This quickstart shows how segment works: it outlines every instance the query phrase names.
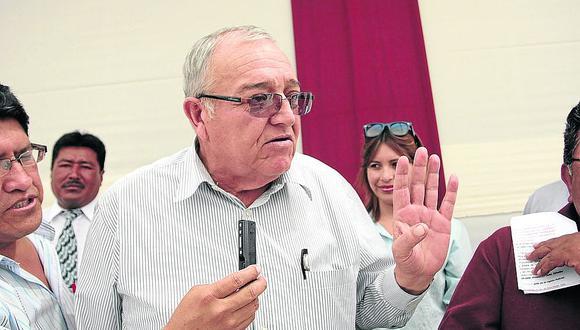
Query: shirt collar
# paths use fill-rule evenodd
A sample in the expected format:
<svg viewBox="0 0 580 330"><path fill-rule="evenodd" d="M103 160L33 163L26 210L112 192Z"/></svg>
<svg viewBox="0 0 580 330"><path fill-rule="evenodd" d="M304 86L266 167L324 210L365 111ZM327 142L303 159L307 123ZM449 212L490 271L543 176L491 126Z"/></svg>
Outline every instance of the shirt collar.
<svg viewBox="0 0 580 330"><path fill-rule="evenodd" d="M47 210L46 214L43 216L46 222L50 223L59 215L67 209L62 208L56 201L51 208ZM80 208L87 219L92 222L94 216L94 212L95 206L97 202L97 197L91 201L91 202Z"/></svg>
<svg viewBox="0 0 580 330"><path fill-rule="evenodd" d="M217 186L207 170L197 152L198 148L198 142L196 137L193 145L187 149L181 162L179 162L177 170L179 181L178 187L174 196L174 202L182 201L192 196L198 189L201 184L205 182L211 186ZM296 153L289 170L281 175L278 179L274 180L269 190L275 192L279 190L286 184L297 184L302 188L312 201L312 194L302 173L297 168L297 163L305 156Z"/></svg>
<svg viewBox="0 0 580 330"><path fill-rule="evenodd" d="M393 240L393 236L380 224L378 222L374 222L375 227L381 236L388 238L392 240Z"/></svg>

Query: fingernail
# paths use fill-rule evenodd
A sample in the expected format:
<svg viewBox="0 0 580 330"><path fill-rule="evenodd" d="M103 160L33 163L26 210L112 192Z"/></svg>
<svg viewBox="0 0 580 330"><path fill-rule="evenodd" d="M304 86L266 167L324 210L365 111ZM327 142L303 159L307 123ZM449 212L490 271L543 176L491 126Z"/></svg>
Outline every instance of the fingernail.
<svg viewBox="0 0 580 330"><path fill-rule="evenodd" d="M256 264L255 266L258 273L259 274L261 274L262 271L260 266Z"/></svg>

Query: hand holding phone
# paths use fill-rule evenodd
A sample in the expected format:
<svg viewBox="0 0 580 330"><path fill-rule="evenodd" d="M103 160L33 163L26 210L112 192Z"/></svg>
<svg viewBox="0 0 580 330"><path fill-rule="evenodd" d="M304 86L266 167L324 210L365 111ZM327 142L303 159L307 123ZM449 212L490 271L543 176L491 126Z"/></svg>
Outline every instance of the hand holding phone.
<svg viewBox="0 0 580 330"><path fill-rule="evenodd" d="M251 265L256 264L256 224L254 221L246 220L239 220L238 225L238 235L239 257L239 269L241 270Z"/></svg>

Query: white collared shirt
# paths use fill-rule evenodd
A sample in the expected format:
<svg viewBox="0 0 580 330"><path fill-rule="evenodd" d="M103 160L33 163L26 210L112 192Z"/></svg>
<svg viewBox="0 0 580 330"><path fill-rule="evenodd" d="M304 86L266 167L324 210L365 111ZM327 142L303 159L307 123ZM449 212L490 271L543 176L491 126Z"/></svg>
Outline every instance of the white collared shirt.
<svg viewBox="0 0 580 330"><path fill-rule="evenodd" d="M98 199L96 198L88 204L79 209L83 210L81 215L80 215L72 221L72 225L77 241L77 253L78 263L80 263L83 255L84 247L88 231L94 216L94 210ZM54 238L51 242L54 248L62 231L65 223L65 219L63 211L66 211L55 202L50 208L43 210L43 222L49 224L54 228L55 232Z"/></svg>
<svg viewBox="0 0 580 330"><path fill-rule="evenodd" d="M10 258L0 255L0 329L75 329L74 318L74 297L62 280L57 254L47 240L35 233L27 236L34 246L37 252L50 288L33 275L21 268L19 264Z"/></svg>
<svg viewBox="0 0 580 330"><path fill-rule="evenodd" d="M403 325L422 297L409 295L398 286L394 278L394 260L384 252L384 245L360 199L347 181L331 168L308 156L296 154L289 170L271 184L268 190L247 208L238 198L222 190L211 178L194 148L189 148L136 171L117 182L101 197L87 241L85 258L80 266L77 296L77 321L81 329L159 329L163 327L184 295L195 285L215 282L238 269L238 219L253 220L256 224L256 240L257 260L268 283L268 288L260 297L260 306L254 322L254 329L354 329L355 323L362 328ZM302 249L308 249L309 269L304 280L300 260Z"/></svg>

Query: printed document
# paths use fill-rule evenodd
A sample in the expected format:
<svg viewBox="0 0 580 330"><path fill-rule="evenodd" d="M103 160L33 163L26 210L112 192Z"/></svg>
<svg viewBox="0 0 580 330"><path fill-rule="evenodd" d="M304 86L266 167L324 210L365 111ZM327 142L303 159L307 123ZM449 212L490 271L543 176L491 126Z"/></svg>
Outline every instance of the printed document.
<svg viewBox="0 0 580 330"><path fill-rule="evenodd" d="M544 276L536 276L532 272L538 261L530 261L526 259L526 255L533 251L533 245L540 242L567 234L570 234L578 231L576 224L574 221L556 212L540 212L511 218L511 228L518 283L518 288L526 294L534 294L547 292L580 284L580 277L573 268L565 266L556 268Z"/></svg>

